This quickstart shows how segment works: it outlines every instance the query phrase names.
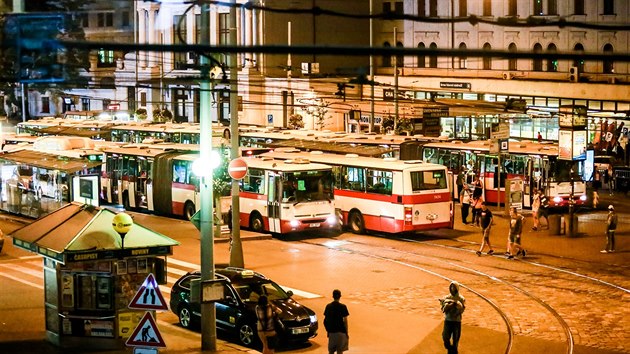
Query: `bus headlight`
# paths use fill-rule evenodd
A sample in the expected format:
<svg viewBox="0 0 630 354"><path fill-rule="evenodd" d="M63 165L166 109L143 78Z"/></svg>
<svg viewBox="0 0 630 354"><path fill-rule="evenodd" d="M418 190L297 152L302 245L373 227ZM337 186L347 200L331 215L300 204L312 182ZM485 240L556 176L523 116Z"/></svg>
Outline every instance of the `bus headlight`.
<svg viewBox="0 0 630 354"><path fill-rule="evenodd" d="M332 215L327 217L326 222L330 225L335 225L337 222L337 217L334 215Z"/></svg>
<svg viewBox="0 0 630 354"><path fill-rule="evenodd" d="M299 226L300 222L298 220L292 219L289 223L292 228L297 228Z"/></svg>
<svg viewBox="0 0 630 354"><path fill-rule="evenodd" d="M587 200L587 196L586 195L582 195L578 198L582 201L586 201Z"/></svg>
<svg viewBox="0 0 630 354"><path fill-rule="evenodd" d="M563 199L562 197L558 196L557 196L553 198L554 203L558 205L562 203Z"/></svg>

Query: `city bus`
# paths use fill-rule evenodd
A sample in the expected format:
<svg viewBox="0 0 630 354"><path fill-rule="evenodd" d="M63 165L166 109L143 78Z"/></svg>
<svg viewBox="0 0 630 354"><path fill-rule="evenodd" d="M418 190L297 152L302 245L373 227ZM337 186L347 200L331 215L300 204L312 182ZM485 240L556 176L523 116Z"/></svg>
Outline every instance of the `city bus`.
<svg viewBox="0 0 630 354"><path fill-rule="evenodd" d="M200 127L198 123L153 123L148 122L144 123L139 123L114 126L111 130L111 140L116 142L141 143L147 139L164 141L165 142L187 144L199 144L200 140ZM212 126L212 136L216 138L230 139L230 129L225 127Z"/></svg>
<svg viewBox="0 0 630 354"><path fill-rule="evenodd" d="M427 143L422 146L423 160L430 162L445 165L455 178L462 170L466 170L466 183L471 184L475 174L479 176L483 185L483 196L485 201L492 204L505 203L505 187L506 179L519 178L523 180L524 190L523 207L531 207L533 188L541 190L551 198L550 207L567 207L572 194L575 204L579 205L584 203L586 199L586 185L582 178L583 166L577 161L562 160L558 158L559 151L557 143L541 143L529 141L509 141L507 152L497 154L498 146L493 149L491 140L477 140L468 142L456 141L445 143ZM456 189L452 192L457 193Z"/></svg>
<svg viewBox="0 0 630 354"><path fill-rule="evenodd" d="M403 161L393 158L362 157L354 154L341 155L318 151L304 152L294 149L277 149L261 155L284 160L307 159L313 162L326 164L332 166L334 178L334 193L335 205L341 215L343 225L348 226L352 232L360 234L370 231L393 233L400 233L453 227L454 214L447 167L421 161Z"/></svg>

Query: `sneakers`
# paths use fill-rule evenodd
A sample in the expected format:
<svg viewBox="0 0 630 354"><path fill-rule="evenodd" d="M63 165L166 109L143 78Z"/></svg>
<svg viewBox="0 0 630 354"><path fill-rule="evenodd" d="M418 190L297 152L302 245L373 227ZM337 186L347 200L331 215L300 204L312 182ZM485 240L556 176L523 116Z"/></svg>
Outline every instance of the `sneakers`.
<svg viewBox="0 0 630 354"><path fill-rule="evenodd" d="M524 249L523 249L521 253L523 258L526 256L527 251Z"/></svg>
<svg viewBox="0 0 630 354"><path fill-rule="evenodd" d="M482 253L480 251L476 251L476 255L479 256L481 256Z"/></svg>
<svg viewBox="0 0 630 354"><path fill-rule="evenodd" d="M507 259L509 260L513 260L514 258L514 256L512 255L508 255Z"/></svg>
<svg viewBox="0 0 630 354"><path fill-rule="evenodd" d="M493 251L492 249L487 252L488 255L492 255L494 253L494 249Z"/></svg>
<svg viewBox="0 0 630 354"><path fill-rule="evenodd" d="M510 254L509 252L505 252L505 254L504 254L506 257L511 255Z"/></svg>
<svg viewBox="0 0 630 354"><path fill-rule="evenodd" d="M521 250L520 248L517 252L516 256L521 256L523 252L522 248Z"/></svg>
<svg viewBox="0 0 630 354"><path fill-rule="evenodd" d="M534 226L533 228L532 226L532 230L534 231L538 231L538 228Z"/></svg>
<svg viewBox="0 0 630 354"><path fill-rule="evenodd" d="M608 250L601 250L600 253L608 253Z"/></svg>

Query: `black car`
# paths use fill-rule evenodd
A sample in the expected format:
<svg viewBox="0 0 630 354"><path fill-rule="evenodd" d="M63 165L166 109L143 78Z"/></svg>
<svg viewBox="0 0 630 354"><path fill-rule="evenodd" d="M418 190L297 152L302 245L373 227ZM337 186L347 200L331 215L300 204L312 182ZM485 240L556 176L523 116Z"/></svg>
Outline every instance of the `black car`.
<svg viewBox="0 0 630 354"><path fill-rule="evenodd" d="M240 344L247 346L251 346L258 341L255 309L259 295L266 295L271 303L278 309L279 313L276 329L281 343L305 342L317 335L318 323L315 312L292 299L293 292L283 290L280 286L260 273L240 268L229 267L215 270L215 279L223 280L224 288L224 299L219 301L215 302L217 329L226 331L233 334L237 337ZM191 302L191 280L200 279L201 274L198 270L182 276L173 286L171 290L170 309L177 315L182 326L188 328L199 325L200 319L200 302Z"/></svg>

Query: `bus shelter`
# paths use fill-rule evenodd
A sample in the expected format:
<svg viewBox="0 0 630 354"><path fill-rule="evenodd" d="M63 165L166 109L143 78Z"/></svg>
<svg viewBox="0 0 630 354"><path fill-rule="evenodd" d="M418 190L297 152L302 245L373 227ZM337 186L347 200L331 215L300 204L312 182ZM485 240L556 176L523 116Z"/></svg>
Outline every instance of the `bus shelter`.
<svg viewBox="0 0 630 354"><path fill-rule="evenodd" d="M66 348L95 349L121 349L146 311L132 310L128 308L136 293L149 274L153 274L158 284L166 284L166 256L172 255L173 247L180 244L176 241L136 223L123 238L113 229L112 222L116 213L110 210L79 203L72 202L55 211L12 233L13 245L44 256L45 316L46 339L55 345Z"/></svg>
<svg viewBox="0 0 630 354"><path fill-rule="evenodd" d="M78 176L97 176L94 179L97 183L103 161L86 158L68 157L25 149L12 151L0 155L0 209L13 213L33 217L44 215L74 200L73 177ZM97 186L96 191L101 187Z"/></svg>

